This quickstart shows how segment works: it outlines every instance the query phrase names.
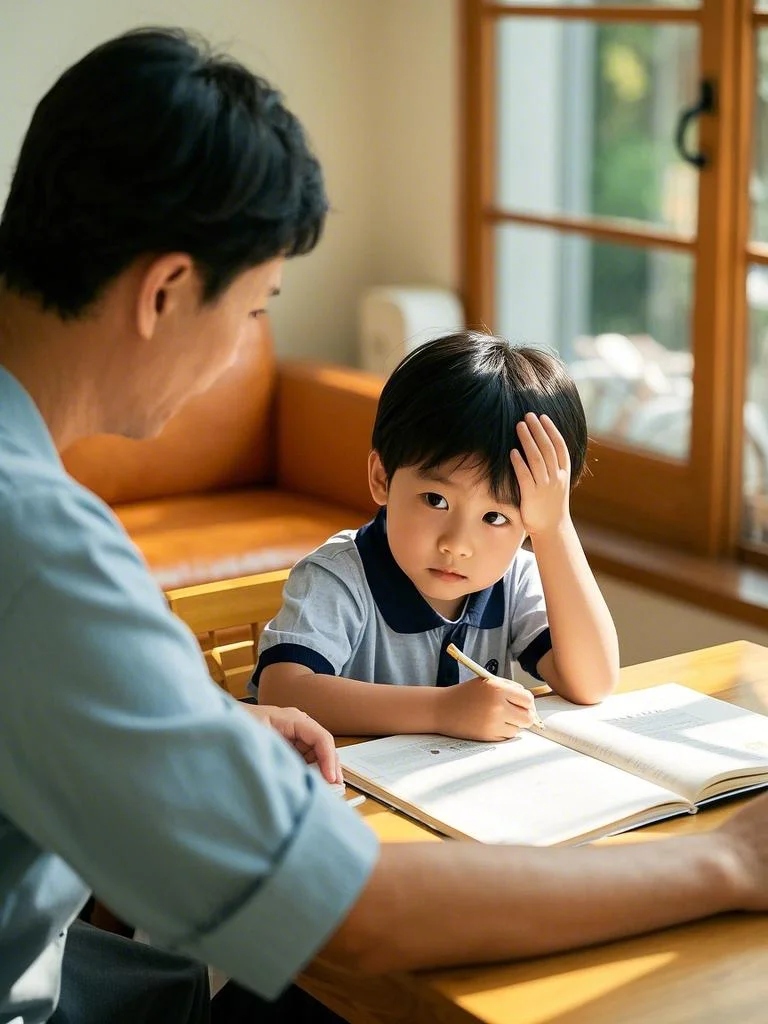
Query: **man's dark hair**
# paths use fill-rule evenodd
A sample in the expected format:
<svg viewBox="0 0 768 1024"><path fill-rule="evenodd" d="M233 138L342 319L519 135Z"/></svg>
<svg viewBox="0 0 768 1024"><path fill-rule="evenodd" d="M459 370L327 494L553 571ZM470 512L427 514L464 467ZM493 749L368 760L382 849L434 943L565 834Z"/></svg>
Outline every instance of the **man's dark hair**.
<svg viewBox="0 0 768 1024"><path fill-rule="evenodd" d="M0 273L11 290L33 297L65 318L76 317L98 298L105 285L142 253L188 252L201 274L204 302L216 298L240 272L283 254L289 257L311 251L320 237L328 207L320 165L310 150L300 121L284 106L280 93L229 57L214 56L205 43L175 29L139 29L102 44L65 72L38 105L23 143L0 226Z"/></svg>
<svg viewBox="0 0 768 1024"><path fill-rule="evenodd" d="M571 458L571 482L573 487L584 471L588 438L584 409L576 387L561 360L543 349L515 345L491 335L465 331L431 341L415 349L400 362L382 389L373 430L372 447L377 451L389 481L398 468L416 466L426 472L459 457L487 472L490 489L497 499L519 504L519 486L509 458L511 449L522 450L515 428L528 412L549 415L563 436Z"/></svg>

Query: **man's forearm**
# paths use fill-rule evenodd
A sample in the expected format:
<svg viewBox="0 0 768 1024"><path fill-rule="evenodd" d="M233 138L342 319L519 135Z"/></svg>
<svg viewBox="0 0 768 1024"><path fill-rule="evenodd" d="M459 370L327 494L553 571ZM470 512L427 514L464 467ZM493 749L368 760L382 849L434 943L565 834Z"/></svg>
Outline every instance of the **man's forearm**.
<svg viewBox="0 0 768 1024"><path fill-rule="evenodd" d="M440 844L384 844L379 863L356 905L321 955L369 973L530 957L637 934L739 907L739 876L737 859L719 832L654 843L562 849L505 847L453 841Z"/></svg>

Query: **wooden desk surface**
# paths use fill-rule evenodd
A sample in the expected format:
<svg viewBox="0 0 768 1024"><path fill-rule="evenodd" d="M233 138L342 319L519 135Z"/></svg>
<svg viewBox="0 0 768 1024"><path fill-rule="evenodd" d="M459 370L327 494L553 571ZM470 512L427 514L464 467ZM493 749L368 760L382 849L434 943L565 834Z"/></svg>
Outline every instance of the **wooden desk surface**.
<svg viewBox="0 0 768 1024"><path fill-rule="evenodd" d="M764 1024L768 1019L768 916L734 914L577 952L500 965L366 978L316 963L301 978L302 985L354 1024L409 1022L449 1024L642 1024ZM674 681L768 715L768 649L742 641L622 669L620 691ZM432 833L369 798L360 810L382 841L441 841ZM627 843L699 831L724 819L741 801L722 806L600 842Z"/></svg>

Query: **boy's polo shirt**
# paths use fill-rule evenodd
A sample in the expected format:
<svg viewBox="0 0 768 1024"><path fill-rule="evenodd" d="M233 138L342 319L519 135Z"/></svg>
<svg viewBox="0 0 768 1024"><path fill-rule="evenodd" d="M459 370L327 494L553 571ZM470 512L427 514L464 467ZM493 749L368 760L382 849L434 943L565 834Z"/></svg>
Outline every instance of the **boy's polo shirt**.
<svg viewBox="0 0 768 1024"><path fill-rule="evenodd" d="M543 590L533 554L520 550L502 579L493 586L467 597L461 616L452 622L433 610L393 558L386 535L386 515L383 511L358 531L342 531L295 565L286 584L282 609L261 633L259 663L250 686L255 693L261 671L269 664L291 661L307 666L316 673L397 685L447 686L471 677L472 673L447 654L446 647L452 643L495 674L511 679L513 661L534 676L538 662L551 647Z"/></svg>

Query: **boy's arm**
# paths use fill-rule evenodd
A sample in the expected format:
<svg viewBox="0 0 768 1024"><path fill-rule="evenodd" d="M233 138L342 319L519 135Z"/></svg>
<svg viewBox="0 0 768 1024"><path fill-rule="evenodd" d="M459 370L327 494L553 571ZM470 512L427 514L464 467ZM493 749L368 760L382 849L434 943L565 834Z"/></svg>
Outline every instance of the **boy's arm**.
<svg viewBox="0 0 768 1024"><path fill-rule="evenodd" d="M316 554L293 567L284 590L282 608L262 633L258 663L250 689L257 692L261 704L300 708L335 735L382 735L402 733L432 732L480 740L500 740L514 736L519 728L531 725L533 701L529 692L516 683L500 680L473 679L448 687L400 684L355 680L336 675L348 661L365 625L367 606L349 562L327 560L321 565Z"/></svg>
<svg viewBox="0 0 768 1024"><path fill-rule="evenodd" d="M259 699L262 703L285 707L294 706L304 711L329 731L337 735L384 735L408 733L434 733L483 740L499 740L513 737L518 730L531 724L533 699L529 692L517 684L505 681L476 678L448 687L377 684L317 673L299 663L283 662L267 665L261 673L259 681Z"/></svg>
<svg viewBox="0 0 768 1024"><path fill-rule="evenodd" d="M610 613L589 566L570 518L550 534L542 534L532 541L546 602L553 648L539 660L538 673L559 695L577 703L595 703L607 696L614 688L618 679L619 665L618 639Z"/></svg>
<svg viewBox="0 0 768 1024"><path fill-rule="evenodd" d="M285 707L292 706L299 708L335 735L383 735L410 732L438 732L438 692L434 687L418 686L399 686L368 683L315 672L301 664L286 662L265 666L259 681L259 702Z"/></svg>
<svg viewBox="0 0 768 1024"><path fill-rule="evenodd" d="M543 587L553 648L539 660L538 673L558 694L577 703L595 703L610 693L618 681L619 659L617 635L610 613L594 578L572 522L569 509L570 461L566 444L553 422L546 416L539 418L531 414L517 427L526 460L515 449L511 456L521 491L521 517L532 544Z"/></svg>

